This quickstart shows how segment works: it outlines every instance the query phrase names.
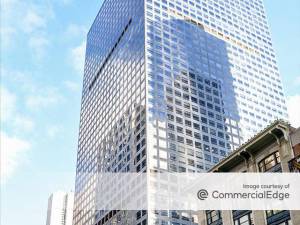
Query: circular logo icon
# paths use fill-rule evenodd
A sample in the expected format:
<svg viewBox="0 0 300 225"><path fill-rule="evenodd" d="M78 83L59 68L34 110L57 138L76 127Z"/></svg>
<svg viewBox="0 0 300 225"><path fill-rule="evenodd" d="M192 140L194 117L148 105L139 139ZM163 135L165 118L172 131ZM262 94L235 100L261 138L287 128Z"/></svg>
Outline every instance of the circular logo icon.
<svg viewBox="0 0 300 225"><path fill-rule="evenodd" d="M208 191L204 189L202 189L198 191L197 196L200 200L206 200L204 199L208 198Z"/></svg>

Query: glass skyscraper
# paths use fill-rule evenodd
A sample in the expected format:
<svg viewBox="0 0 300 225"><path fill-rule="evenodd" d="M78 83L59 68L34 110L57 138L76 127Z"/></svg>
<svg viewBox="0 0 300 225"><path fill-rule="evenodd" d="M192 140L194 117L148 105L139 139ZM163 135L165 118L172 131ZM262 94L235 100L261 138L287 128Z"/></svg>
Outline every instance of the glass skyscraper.
<svg viewBox="0 0 300 225"><path fill-rule="evenodd" d="M136 211L97 211L95 206L97 179L97 172L143 172L158 171L181 172L204 172L276 118L288 118L283 91L262 0L105 0L88 34L86 52L78 148L74 214L74 225L111 224L197 224L192 212L160 211L156 212Z"/></svg>

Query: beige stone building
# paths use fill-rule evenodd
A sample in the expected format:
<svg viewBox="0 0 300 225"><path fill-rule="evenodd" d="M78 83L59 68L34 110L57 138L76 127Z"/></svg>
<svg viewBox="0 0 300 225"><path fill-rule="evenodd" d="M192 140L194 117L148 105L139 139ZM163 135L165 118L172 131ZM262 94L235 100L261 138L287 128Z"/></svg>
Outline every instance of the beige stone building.
<svg viewBox="0 0 300 225"><path fill-rule="evenodd" d="M278 120L273 123L254 137L248 141L218 164L213 167L209 172L293 172L300 172L300 128L296 129L292 127L287 123L281 120ZM263 211L240 210L230 211L208 210L199 212L199 224L202 225L300 225L300 211L273 210Z"/></svg>

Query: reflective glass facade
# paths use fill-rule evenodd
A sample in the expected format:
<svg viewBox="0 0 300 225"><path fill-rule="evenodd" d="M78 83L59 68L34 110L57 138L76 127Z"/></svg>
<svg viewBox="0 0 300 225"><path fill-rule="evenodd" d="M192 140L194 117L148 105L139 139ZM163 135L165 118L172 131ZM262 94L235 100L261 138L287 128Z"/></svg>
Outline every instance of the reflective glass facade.
<svg viewBox="0 0 300 225"><path fill-rule="evenodd" d="M160 171L183 172L201 172L209 170L213 165L275 118L287 118L284 96L264 10L261 0L105 0L88 34L87 41L77 165L74 223L78 225L85 224L112 224L116 222L135 224L197 224L191 212L95 212L94 203L96 198L95 191L98 180L90 174L98 172L141 172Z"/></svg>
<svg viewBox="0 0 300 225"><path fill-rule="evenodd" d="M146 147L145 129L146 81L145 73L144 40L144 2L139 0L130 0L114 1L106 0L97 16L88 34L87 41L83 88L78 148L75 194L74 217L73 222L77 225L91 225L95 223L95 189L97 181L96 172L120 172L145 170ZM128 217L127 213L118 213L115 217ZM133 163L136 157L140 159L137 163Z"/></svg>

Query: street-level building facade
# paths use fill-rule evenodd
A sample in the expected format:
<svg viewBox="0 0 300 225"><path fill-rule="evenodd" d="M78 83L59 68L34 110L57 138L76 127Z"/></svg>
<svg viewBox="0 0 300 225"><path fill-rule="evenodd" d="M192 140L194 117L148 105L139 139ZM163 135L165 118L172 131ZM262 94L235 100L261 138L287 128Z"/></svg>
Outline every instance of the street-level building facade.
<svg viewBox="0 0 300 225"><path fill-rule="evenodd" d="M298 151L300 142L300 128L296 129L292 127L287 123L279 120L273 123L254 137L231 154L211 169L210 172L220 172L224 173L228 172L241 173L249 172L254 173L287 173L300 172L300 152ZM199 211L199 224L202 225L258 225L300 225L300 211L276 210L259 211L243 210L225 211L215 210Z"/></svg>

